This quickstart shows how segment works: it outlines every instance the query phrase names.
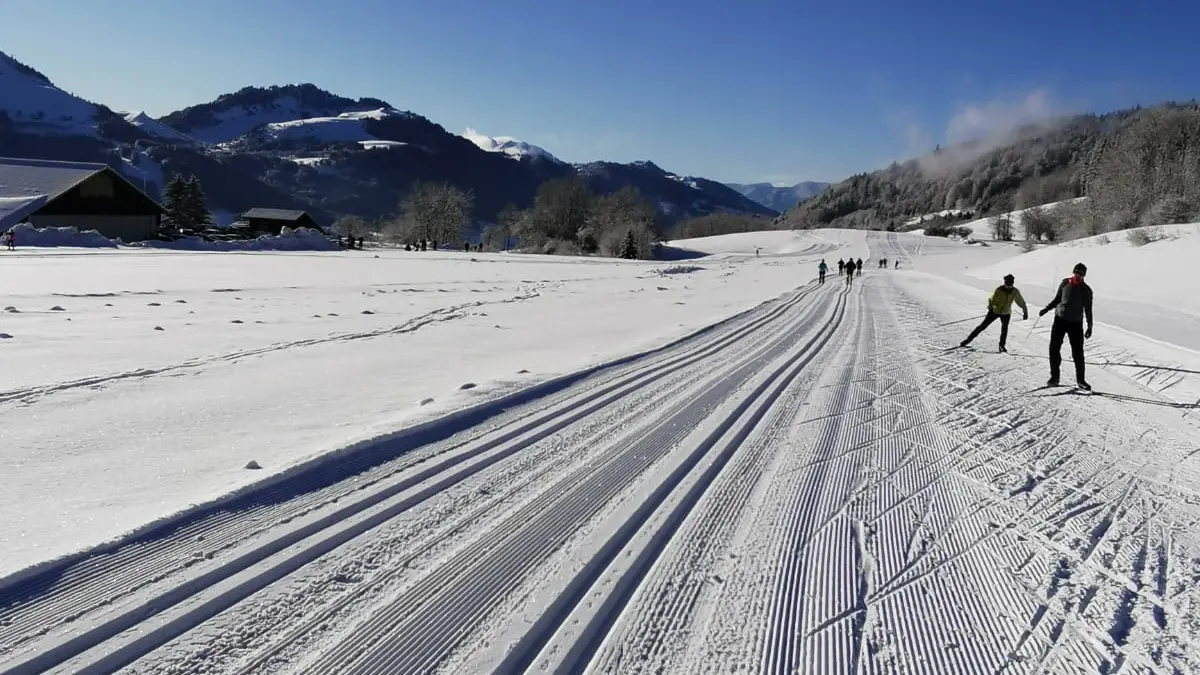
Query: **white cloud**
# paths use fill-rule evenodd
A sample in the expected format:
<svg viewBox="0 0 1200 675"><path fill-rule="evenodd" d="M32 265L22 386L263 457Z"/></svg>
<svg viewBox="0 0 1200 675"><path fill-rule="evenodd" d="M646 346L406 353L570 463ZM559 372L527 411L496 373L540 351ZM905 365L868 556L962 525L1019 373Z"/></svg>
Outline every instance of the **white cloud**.
<svg viewBox="0 0 1200 675"><path fill-rule="evenodd" d="M945 143L952 144L1008 135L1023 126L1047 120L1055 115L1056 109L1046 88L1039 88L1028 92L1015 101L995 100L982 103L960 103L955 113L948 122L945 131Z"/></svg>

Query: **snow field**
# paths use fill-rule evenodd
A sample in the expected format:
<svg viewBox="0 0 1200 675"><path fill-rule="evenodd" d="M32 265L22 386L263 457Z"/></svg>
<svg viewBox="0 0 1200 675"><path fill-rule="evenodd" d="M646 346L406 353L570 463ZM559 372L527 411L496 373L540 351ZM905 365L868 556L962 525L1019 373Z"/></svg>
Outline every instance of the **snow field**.
<svg viewBox="0 0 1200 675"><path fill-rule="evenodd" d="M513 353L555 320L586 320L580 300L605 320L565 339L576 355L620 343L628 352L632 307L659 317L730 313L752 286L795 290L666 348L487 404L504 386L459 391L484 403L471 412L362 445L128 543L0 591L0 672L242 673L595 672L1114 672L1195 672L1200 665L1200 619L1190 571L1200 557L1194 500L1200 486L1196 417L1166 395L1182 389L1114 366L1090 369L1093 395L1042 389L1046 333L1012 324L1009 355L954 349L986 295L959 267L990 263L997 252L907 234L822 231L689 241L703 256L681 267L540 259L542 280L522 265L520 284L536 284L536 296L485 308L511 325L512 345L483 340L491 355ZM401 340L408 349L429 350L422 335L469 345L457 316L406 332L351 339L354 344ZM817 259L862 256L867 264L854 286L812 284ZM871 268L879 255L903 261L900 271ZM354 290L362 286L339 269L329 277ZM386 363L383 350L369 350L363 365ZM1110 347L1090 340L1089 355ZM474 369L487 360L466 351ZM260 371L280 378L281 364ZM490 281L511 294L512 282ZM172 381L150 380L159 392Z"/></svg>

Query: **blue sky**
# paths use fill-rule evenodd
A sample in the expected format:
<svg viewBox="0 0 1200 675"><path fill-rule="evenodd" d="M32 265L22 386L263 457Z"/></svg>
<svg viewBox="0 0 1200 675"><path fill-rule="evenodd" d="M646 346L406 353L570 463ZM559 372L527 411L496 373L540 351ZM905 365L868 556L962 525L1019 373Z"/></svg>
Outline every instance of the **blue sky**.
<svg viewBox="0 0 1200 675"><path fill-rule="evenodd" d="M538 143L567 161L651 159L668 170L731 182L835 180L931 149L932 144L979 134L1027 118L1064 111L1099 110L1200 95L1200 76L1191 46L1200 3L1147 0L1134 4L1112 0L940 0L821 2L790 0L338 0L166 0L4 0L0 16L0 49L40 70L64 89L119 110L141 109L157 116L246 86L310 82L341 95L378 97L428 117L459 134L467 127Z"/></svg>

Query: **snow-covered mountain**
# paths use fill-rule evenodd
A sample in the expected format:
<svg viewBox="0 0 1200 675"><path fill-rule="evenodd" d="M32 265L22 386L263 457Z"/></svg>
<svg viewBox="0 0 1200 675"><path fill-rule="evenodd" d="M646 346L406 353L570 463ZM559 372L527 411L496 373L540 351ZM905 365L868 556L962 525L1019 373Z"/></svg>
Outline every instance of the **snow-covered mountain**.
<svg viewBox="0 0 1200 675"><path fill-rule="evenodd" d="M46 76L34 69L21 63L0 51L0 114L5 115L15 131L31 134L76 135L93 136L97 135L98 107L92 103L59 89Z"/></svg>
<svg viewBox="0 0 1200 675"><path fill-rule="evenodd" d="M150 135L159 138L170 141L189 143L197 143L197 140L176 130L169 126L149 116L143 111L127 113L122 115L126 121Z"/></svg>
<svg viewBox="0 0 1200 675"><path fill-rule="evenodd" d="M234 93L224 95L211 102L190 107L163 117L159 121L183 133L207 143L218 144L229 142L265 125L291 123L308 120L325 120L336 119L347 113L371 113L382 109L400 114L384 101L370 98L351 99L335 95L307 84L266 87L246 87ZM314 131L314 127L302 131L308 133ZM338 126L353 127L339 123L334 123Z"/></svg>
<svg viewBox="0 0 1200 675"><path fill-rule="evenodd" d="M761 204L781 213L790 209L800 202L818 194L829 187L829 183L808 181L789 186L777 186L770 183L761 183L743 184L731 183L727 185L747 197Z"/></svg>
<svg viewBox="0 0 1200 675"><path fill-rule="evenodd" d="M246 88L157 118L142 112L116 113L102 104L94 104L56 88L44 74L0 54L0 154L109 163L156 195L164 179L175 173L194 174L203 182L212 209L237 213L256 206L305 209L324 222L344 213L379 219L395 215L398 193L418 181L447 181L474 192L477 217L491 220L507 203L528 207L541 184L552 179L575 176L596 193L606 194L630 185L638 188L668 221L721 211L775 215L773 211L714 181L667 172L650 162L567 164L544 148L512 137L490 137L471 128L459 135L422 116L374 98L347 98L308 84Z"/></svg>
<svg viewBox="0 0 1200 675"><path fill-rule="evenodd" d="M507 136L492 137L479 132L472 128L467 128L462 135L480 148L488 152L501 153L518 160L526 158L540 158L559 163L564 163L542 147Z"/></svg>

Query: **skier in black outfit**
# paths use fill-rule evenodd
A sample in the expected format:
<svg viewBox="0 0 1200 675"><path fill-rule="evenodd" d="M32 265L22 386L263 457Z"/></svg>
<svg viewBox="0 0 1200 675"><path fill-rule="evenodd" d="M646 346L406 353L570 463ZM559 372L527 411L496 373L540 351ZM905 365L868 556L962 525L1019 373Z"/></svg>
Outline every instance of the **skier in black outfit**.
<svg viewBox="0 0 1200 675"><path fill-rule="evenodd" d="M861 276L862 269L863 265L863 260L860 258L856 261L855 266L856 276Z"/></svg>
<svg viewBox="0 0 1200 675"><path fill-rule="evenodd" d="M1073 269L1073 275L1063 280L1054 299L1039 312L1039 317L1055 309L1055 316L1052 328L1049 348L1050 376L1047 386L1058 386L1060 377L1061 349L1064 336L1069 340L1076 373L1077 387L1086 390L1092 390L1085 378L1084 341L1092 336L1093 320L1093 291L1084 281L1087 269L1083 263L1077 263ZM1086 331L1083 323L1086 318Z"/></svg>
<svg viewBox="0 0 1200 675"><path fill-rule="evenodd" d="M843 275L845 268L846 264L843 259L839 259L838 264L839 276Z"/></svg>

